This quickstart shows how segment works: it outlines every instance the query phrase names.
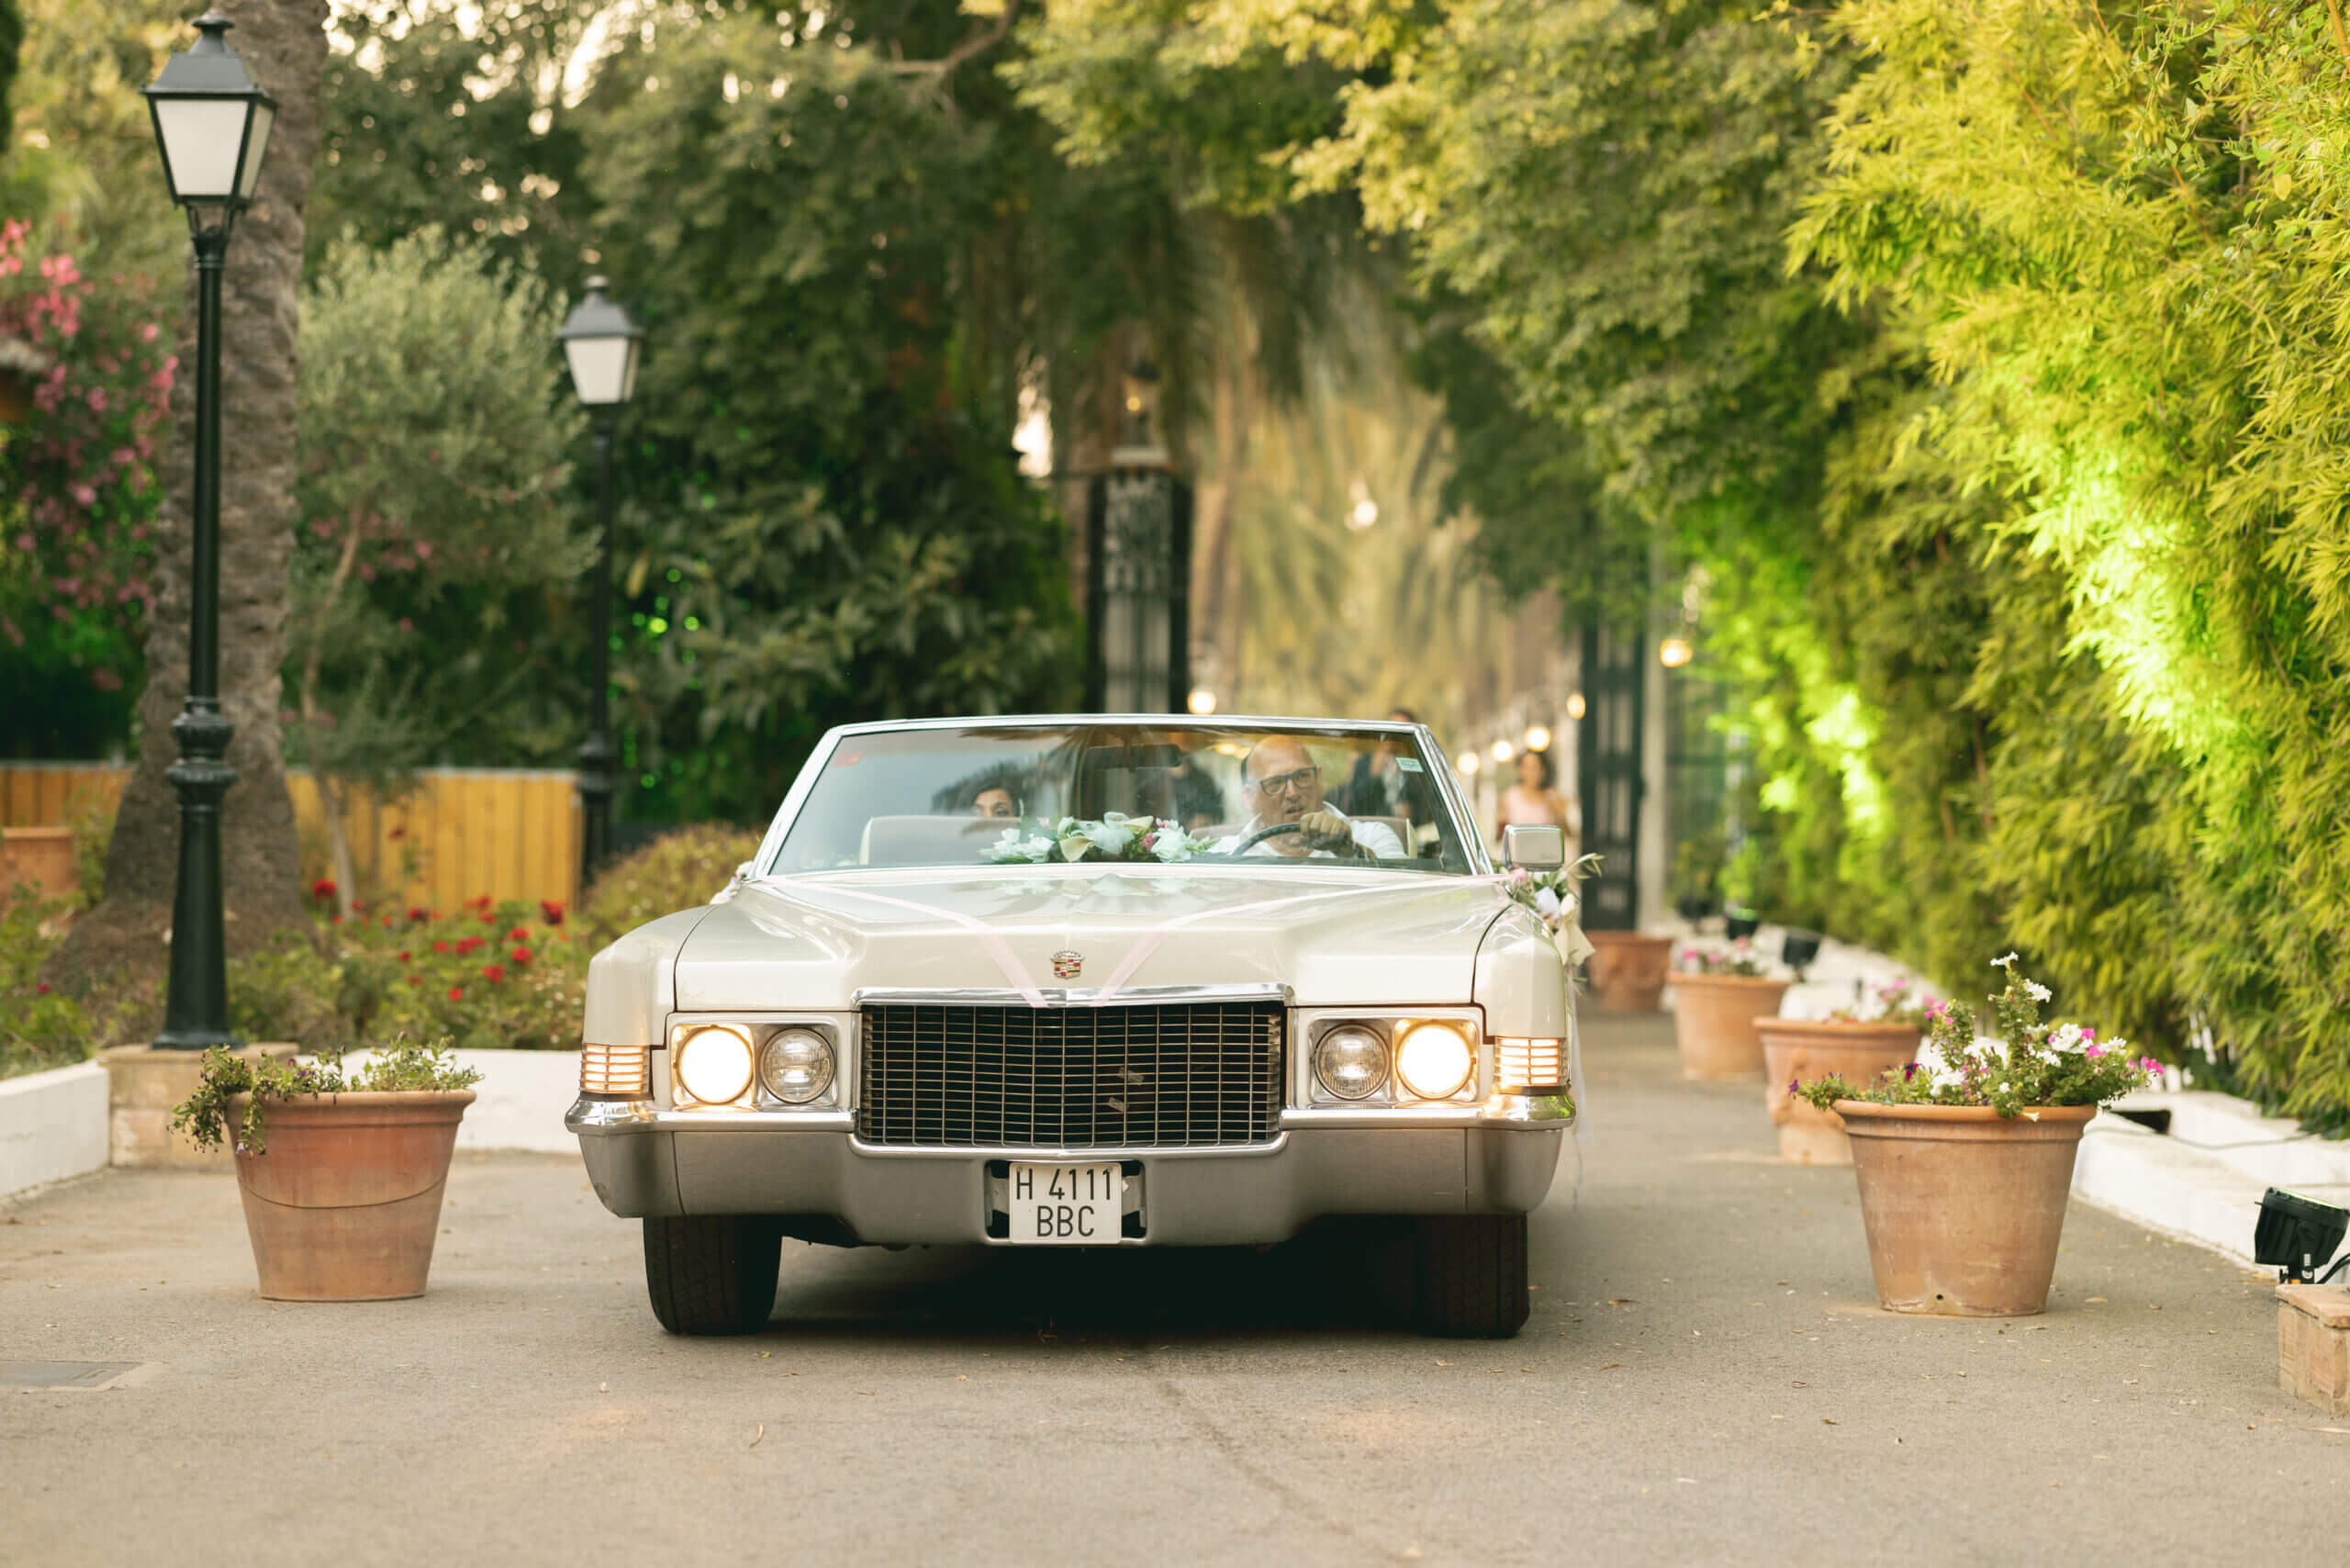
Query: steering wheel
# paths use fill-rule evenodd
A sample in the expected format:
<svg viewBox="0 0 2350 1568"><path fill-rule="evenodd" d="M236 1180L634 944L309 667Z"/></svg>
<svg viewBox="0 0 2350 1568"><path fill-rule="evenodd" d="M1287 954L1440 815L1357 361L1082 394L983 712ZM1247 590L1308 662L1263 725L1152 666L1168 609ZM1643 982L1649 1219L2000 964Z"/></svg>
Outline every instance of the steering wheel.
<svg viewBox="0 0 2350 1568"><path fill-rule="evenodd" d="M1302 830L1299 824L1292 823L1280 823L1266 825L1246 835L1225 855L1235 857L1244 854L1259 843L1273 836L1299 834Z"/></svg>

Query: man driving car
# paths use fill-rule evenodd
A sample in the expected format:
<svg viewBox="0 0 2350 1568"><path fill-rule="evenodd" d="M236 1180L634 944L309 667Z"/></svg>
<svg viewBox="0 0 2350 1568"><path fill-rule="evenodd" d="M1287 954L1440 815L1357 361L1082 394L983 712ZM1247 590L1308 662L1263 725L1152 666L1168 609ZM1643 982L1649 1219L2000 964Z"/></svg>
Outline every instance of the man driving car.
<svg viewBox="0 0 2350 1568"><path fill-rule="evenodd" d="M1215 844L1214 852L1231 854L1254 833L1276 824L1293 824L1297 831L1269 836L1252 846L1248 853L1299 857L1365 859L1403 857L1406 853L1393 832L1382 823L1353 821L1325 802L1321 771L1298 738L1274 735L1257 745L1244 760L1242 791L1254 814L1238 833Z"/></svg>

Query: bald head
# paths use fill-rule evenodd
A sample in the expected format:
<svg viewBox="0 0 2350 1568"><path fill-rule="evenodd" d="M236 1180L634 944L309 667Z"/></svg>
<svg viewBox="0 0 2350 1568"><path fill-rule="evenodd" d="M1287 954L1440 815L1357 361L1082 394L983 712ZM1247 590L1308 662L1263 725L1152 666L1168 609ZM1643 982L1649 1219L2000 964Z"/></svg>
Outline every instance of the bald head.
<svg viewBox="0 0 2350 1568"><path fill-rule="evenodd" d="M1260 823L1293 823L1308 812L1319 811L1323 804L1323 786L1320 772L1302 743L1292 736L1272 736L1255 746L1244 763L1244 783L1252 809Z"/></svg>

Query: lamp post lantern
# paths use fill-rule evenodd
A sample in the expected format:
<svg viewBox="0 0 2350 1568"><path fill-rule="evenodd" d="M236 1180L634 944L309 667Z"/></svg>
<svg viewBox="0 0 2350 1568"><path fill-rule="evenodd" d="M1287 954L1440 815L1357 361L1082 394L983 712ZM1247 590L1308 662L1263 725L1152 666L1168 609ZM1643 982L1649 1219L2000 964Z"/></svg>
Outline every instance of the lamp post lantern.
<svg viewBox="0 0 2350 1568"><path fill-rule="evenodd" d="M221 711L218 691L218 629L221 278L232 223L253 196L277 106L225 40L231 20L215 9L196 19L199 38L145 89L172 197L187 211L197 272L198 305L188 688L183 711L172 723L180 758L165 773L179 796L180 834L164 1026L155 1044L159 1048L195 1049L238 1043L228 1025L221 802L238 775L225 758L234 727Z"/></svg>
<svg viewBox="0 0 2350 1568"><path fill-rule="evenodd" d="M620 412L632 396L643 331L617 302L607 297L608 280L599 276L588 279L586 295L574 308L558 333L576 396L592 418L598 465L598 517L600 543L591 614L590 734L580 748L578 790L584 805L579 886L583 893L610 851L610 812L618 753L610 733L608 701L613 548L613 442Z"/></svg>

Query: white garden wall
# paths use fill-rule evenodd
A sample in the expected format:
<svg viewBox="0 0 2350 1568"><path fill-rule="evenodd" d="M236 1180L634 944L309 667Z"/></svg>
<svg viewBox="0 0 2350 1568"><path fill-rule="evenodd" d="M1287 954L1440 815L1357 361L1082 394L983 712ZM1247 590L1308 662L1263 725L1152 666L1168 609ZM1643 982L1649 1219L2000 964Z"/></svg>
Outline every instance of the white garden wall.
<svg viewBox="0 0 2350 1568"><path fill-rule="evenodd" d="M109 1135L109 1079L105 1068L93 1061L0 1081L0 1197L100 1170L107 1164Z"/></svg>

